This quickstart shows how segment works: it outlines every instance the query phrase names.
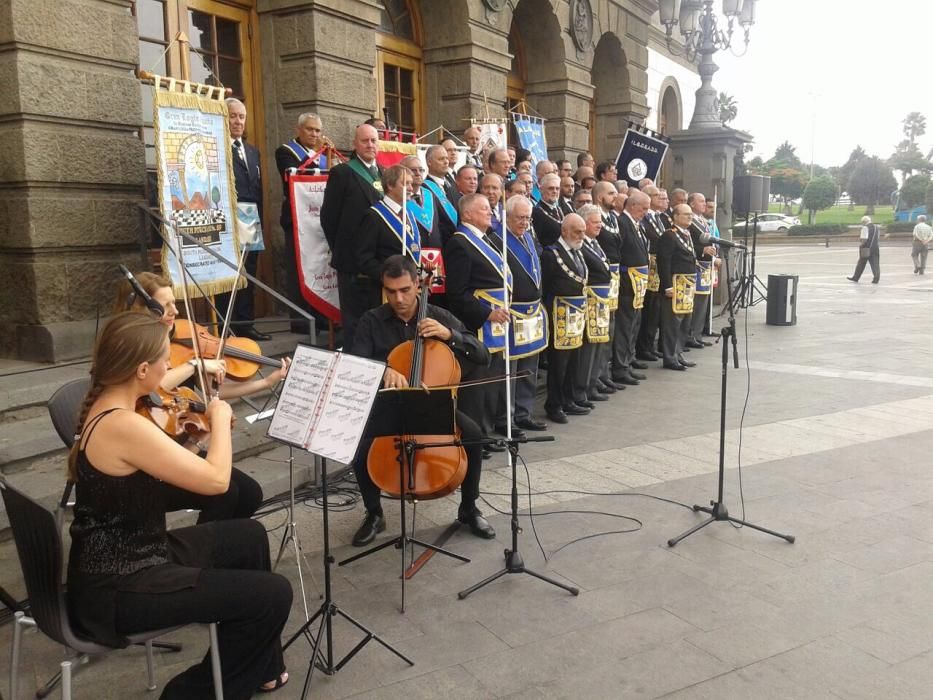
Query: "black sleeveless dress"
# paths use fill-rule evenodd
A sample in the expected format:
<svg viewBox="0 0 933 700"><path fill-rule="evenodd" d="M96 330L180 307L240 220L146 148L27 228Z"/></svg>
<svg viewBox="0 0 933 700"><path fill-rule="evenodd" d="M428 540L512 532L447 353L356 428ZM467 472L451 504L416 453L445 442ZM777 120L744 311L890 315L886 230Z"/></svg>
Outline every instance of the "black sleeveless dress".
<svg viewBox="0 0 933 700"><path fill-rule="evenodd" d="M129 641L115 630L115 600L117 591L152 593L177 591L195 586L202 569L172 563L172 552L177 546L188 550L199 543L183 541L184 537L166 531L163 482L140 470L126 476L110 476L96 469L87 458L86 445L98 423L117 408L98 414L89 424L77 454L76 500L70 533L72 540L67 579L67 592L73 624L80 633L99 643L118 648L126 647Z"/></svg>

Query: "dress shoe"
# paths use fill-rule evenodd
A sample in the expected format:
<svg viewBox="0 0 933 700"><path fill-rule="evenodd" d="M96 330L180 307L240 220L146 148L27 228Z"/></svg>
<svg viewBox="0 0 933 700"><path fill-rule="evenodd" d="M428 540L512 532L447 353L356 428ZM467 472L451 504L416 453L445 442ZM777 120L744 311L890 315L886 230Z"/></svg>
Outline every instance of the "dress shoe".
<svg viewBox="0 0 933 700"><path fill-rule="evenodd" d="M590 409L576 404L564 406L562 411L567 415L587 415L590 413Z"/></svg>
<svg viewBox="0 0 933 700"><path fill-rule="evenodd" d="M377 514L369 512L368 511L361 525L354 535L352 541L352 545L358 547L366 545L372 542L378 533L383 532L386 528L385 520L383 514Z"/></svg>
<svg viewBox="0 0 933 700"><path fill-rule="evenodd" d="M872 284L878 284L879 282L879 280L875 279L873 281L872 279Z"/></svg>
<svg viewBox="0 0 933 700"><path fill-rule="evenodd" d="M575 400L575 404L584 408L591 410L595 408L595 406L592 402L587 399L581 400Z"/></svg>
<svg viewBox="0 0 933 700"><path fill-rule="evenodd" d="M655 362L659 357L653 353L637 353L636 356L637 360L650 363ZM634 363L631 364L639 369L646 369L648 365L638 366Z"/></svg>
<svg viewBox="0 0 933 700"><path fill-rule="evenodd" d="M663 364L663 368L666 369L678 371L685 371L686 367L679 363L670 363L666 362Z"/></svg>
<svg viewBox="0 0 933 700"><path fill-rule="evenodd" d="M505 452L507 448L503 445L498 442L485 445L485 448L491 452L500 453Z"/></svg>
<svg viewBox="0 0 933 700"><path fill-rule="evenodd" d="M518 425L514 424L512 426L512 438L523 438L525 435L521 428ZM503 436L507 436L506 425L496 425L495 428L495 432Z"/></svg>
<svg viewBox="0 0 933 700"><path fill-rule="evenodd" d="M700 339L700 341L704 347L709 347L713 345L711 342Z"/></svg>
<svg viewBox="0 0 933 700"><path fill-rule="evenodd" d="M248 326L240 331L239 337L243 337L257 341L266 341L271 340L272 336L268 334L260 332L254 326Z"/></svg>
<svg viewBox="0 0 933 700"><path fill-rule="evenodd" d="M547 418L552 422L559 424L566 424L569 422L567 416L562 409L555 411L548 411L546 414Z"/></svg>
<svg viewBox="0 0 933 700"><path fill-rule="evenodd" d="M543 431L547 430L547 425L544 421L539 421L529 417L515 422L519 427L525 430L536 431Z"/></svg>
<svg viewBox="0 0 933 700"><path fill-rule="evenodd" d="M850 281L858 283L858 279L857 279L853 277L847 277L846 279Z"/></svg>
<svg viewBox="0 0 933 700"><path fill-rule="evenodd" d="M683 358L679 358L679 362L685 367L687 368L691 368L696 366L696 363L691 361L687 361Z"/></svg>
<svg viewBox="0 0 933 700"><path fill-rule="evenodd" d="M495 536L495 531L489 523L482 515L481 511L474 506L470 509L459 509L457 521L468 526L472 534L483 539L493 539Z"/></svg>
<svg viewBox="0 0 933 700"><path fill-rule="evenodd" d="M615 387L605 383L601 383L597 386L599 391L605 394L612 394L618 391Z"/></svg>
<svg viewBox="0 0 933 700"><path fill-rule="evenodd" d="M482 452L482 458L483 460L487 460L491 458L492 454L484 445Z"/></svg>
<svg viewBox="0 0 933 700"><path fill-rule="evenodd" d="M701 349L705 347L703 343L692 338L689 338L685 343L686 348Z"/></svg>
<svg viewBox="0 0 933 700"><path fill-rule="evenodd" d="M629 370L629 376L630 376L637 380L646 380L647 376L643 374Z"/></svg>
<svg viewBox="0 0 933 700"><path fill-rule="evenodd" d="M588 392L587 397L590 402L604 402L610 400L606 394L594 391L595 392Z"/></svg>
<svg viewBox="0 0 933 700"><path fill-rule="evenodd" d="M638 380L631 376L628 374L612 378L616 383L629 386L636 386L640 384Z"/></svg>
<svg viewBox="0 0 933 700"><path fill-rule="evenodd" d="M622 391L626 389L626 385L618 381L614 380L609 380L608 385L614 388L618 391Z"/></svg>
<svg viewBox="0 0 933 700"><path fill-rule="evenodd" d="M648 369L649 365L646 364L637 360L630 362L630 367L639 370L643 370ZM636 378L640 378L637 375Z"/></svg>

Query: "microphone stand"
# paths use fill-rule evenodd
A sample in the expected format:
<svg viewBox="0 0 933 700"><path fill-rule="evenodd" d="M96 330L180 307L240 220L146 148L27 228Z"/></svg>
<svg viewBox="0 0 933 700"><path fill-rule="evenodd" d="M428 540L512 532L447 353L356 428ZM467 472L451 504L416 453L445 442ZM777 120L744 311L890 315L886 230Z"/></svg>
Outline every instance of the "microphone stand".
<svg viewBox="0 0 933 700"><path fill-rule="evenodd" d="M710 517L677 536L668 540L667 545L671 547L713 522L724 521L745 526L785 540L789 543L794 543L795 539L794 535L786 535L740 519L730 516L724 501L725 442L727 394L727 379L729 360L729 345L731 340L734 368L739 368L736 326L733 310L732 287L727 284L729 298L727 308L729 312L729 324L721 329L722 353L721 390L718 489L717 499L710 502L710 507L693 505L694 512L706 512ZM729 278L729 248L723 247L723 256L727 281Z"/></svg>
<svg viewBox="0 0 933 700"><path fill-rule="evenodd" d="M512 431L510 344L511 323L508 323L505 343L506 429L506 440L511 470L511 548L504 550L505 564L503 568L477 583L458 593L458 597L461 601L477 590L484 587L506 574L527 574L567 591L575 596L579 594L579 589L526 568L521 554L518 548L518 535L521 531L519 523L517 479L517 463L519 452L519 444L523 442L545 442L554 440L554 436L544 436L529 438L513 438ZM510 294L507 278L508 263L507 248L508 225L505 219L504 204L502 210L502 245L504 308L508 311L510 307Z"/></svg>

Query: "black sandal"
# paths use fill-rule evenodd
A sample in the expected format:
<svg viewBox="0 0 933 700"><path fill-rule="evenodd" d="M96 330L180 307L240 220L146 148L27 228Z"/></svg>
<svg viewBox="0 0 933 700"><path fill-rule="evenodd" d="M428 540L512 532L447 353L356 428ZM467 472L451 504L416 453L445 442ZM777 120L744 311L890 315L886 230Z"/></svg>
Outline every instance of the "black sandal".
<svg viewBox="0 0 933 700"><path fill-rule="evenodd" d="M269 693L274 692L287 685L289 678L287 671L283 671L276 677L274 686L268 687L264 684L258 688L258 692ZM283 674L286 678L283 682L282 678Z"/></svg>

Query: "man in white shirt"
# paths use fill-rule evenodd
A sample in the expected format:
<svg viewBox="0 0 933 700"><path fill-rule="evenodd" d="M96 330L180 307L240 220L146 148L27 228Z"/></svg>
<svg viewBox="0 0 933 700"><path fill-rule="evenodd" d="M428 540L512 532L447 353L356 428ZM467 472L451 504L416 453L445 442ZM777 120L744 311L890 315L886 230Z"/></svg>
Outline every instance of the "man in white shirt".
<svg viewBox="0 0 933 700"><path fill-rule="evenodd" d="M912 257L914 264L914 274L925 274L925 269L929 245L933 236L933 228L927 222L927 217L921 214L917 219L917 223L913 231L912 250Z"/></svg>

